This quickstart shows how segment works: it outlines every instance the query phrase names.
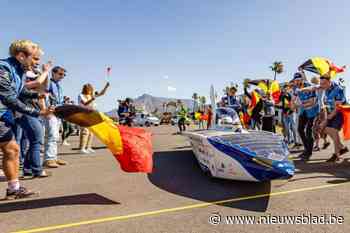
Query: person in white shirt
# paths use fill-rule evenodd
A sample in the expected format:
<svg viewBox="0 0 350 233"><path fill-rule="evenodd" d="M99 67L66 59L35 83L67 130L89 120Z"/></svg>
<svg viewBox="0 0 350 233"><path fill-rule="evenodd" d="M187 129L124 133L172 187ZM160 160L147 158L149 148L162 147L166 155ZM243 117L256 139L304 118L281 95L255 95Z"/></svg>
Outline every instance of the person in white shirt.
<svg viewBox="0 0 350 233"><path fill-rule="evenodd" d="M90 84L85 84L82 89L82 93L78 96L78 101L79 105L87 107L94 109L96 109L96 106L95 99L105 94L106 91L110 84L107 82L105 86L101 92L95 92L93 86ZM91 132L86 128L82 127L80 131L80 143L79 148L82 154L87 154L96 152L92 149L93 136Z"/></svg>

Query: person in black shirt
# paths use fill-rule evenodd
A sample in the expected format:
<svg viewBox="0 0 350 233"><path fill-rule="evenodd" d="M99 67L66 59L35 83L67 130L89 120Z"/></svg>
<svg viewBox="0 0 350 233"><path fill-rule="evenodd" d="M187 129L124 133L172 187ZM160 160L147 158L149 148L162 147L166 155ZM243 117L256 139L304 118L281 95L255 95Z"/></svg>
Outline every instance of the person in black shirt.
<svg viewBox="0 0 350 233"><path fill-rule="evenodd" d="M297 146L301 145L297 142L297 135L296 124L294 120L294 112L291 108L292 94L291 96L289 84L288 86L287 84L282 88L282 93L280 97L280 101L282 110L282 117L283 129L285 141L289 144L291 144L292 140L292 136L293 137L293 141L296 147Z"/></svg>
<svg viewBox="0 0 350 233"><path fill-rule="evenodd" d="M252 110L250 117L251 127L251 129L256 129L260 130L261 128L262 123L261 121L262 115L261 113L264 107L262 98L259 98L259 99L255 106ZM251 96L253 95L248 92L248 87L247 84L244 88L244 92L245 96L249 98L250 101L252 101L253 97ZM257 95L261 96L263 95L262 91L258 89L254 90L258 93L260 93Z"/></svg>

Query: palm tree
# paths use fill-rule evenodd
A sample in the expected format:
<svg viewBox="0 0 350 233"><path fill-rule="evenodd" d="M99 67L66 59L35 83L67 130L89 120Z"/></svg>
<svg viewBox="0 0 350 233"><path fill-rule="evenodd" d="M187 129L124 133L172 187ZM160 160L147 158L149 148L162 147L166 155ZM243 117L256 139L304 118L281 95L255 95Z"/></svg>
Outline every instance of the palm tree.
<svg viewBox="0 0 350 233"><path fill-rule="evenodd" d="M197 109L196 108L198 104L197 100L198 102L198 94L197 93L193 93L192 98L194 101L193 107L193 111L194 113Z"/></svg>
<svg viewBox="0 0 350 233"><path fill-rule="evenodd" d="M283 71L283 67L284 69L283 63L280 61L276 61L272 64L273 65L269 67L274 73L274 80L276 80L276 78L277 74L281 74Z"/></svg>
<svg viewBox="0 0 350 233"><path fill-rule="evenodd" d="M199 96L199 101L201 105L201 106L204 110L204 107L206 103L206 97L205 96L201 96L200 98Z"/></svg>

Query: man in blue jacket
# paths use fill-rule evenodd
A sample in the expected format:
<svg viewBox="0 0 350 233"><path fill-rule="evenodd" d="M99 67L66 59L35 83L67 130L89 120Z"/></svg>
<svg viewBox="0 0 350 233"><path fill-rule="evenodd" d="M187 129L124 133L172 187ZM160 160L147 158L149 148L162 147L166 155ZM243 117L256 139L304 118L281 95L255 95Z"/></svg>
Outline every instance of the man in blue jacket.
<svg viewBox="0 0 350 233"><path fill-rule="evenodd" d="M61 122L55 115L50 115L44 118L45 134L45 143L44 162L44 166L48 168L56 168L60 165L67 165L66 161L58 159L58 149L59 131ZM66 71L63 67L57 66L52 69L52 74L49 86L47 91L49 94L49 101L48 106L52 106L56 107L64 104L64 97L61 82L66 75Z"/></svg>
<svg viewBox="0 0 350 233"><path fill-rule="evenodd" d="M38 65L41 57L35 56L37 50L40 49L38 45L28 40L17 40L11 44L9 51L10 57L6 59L0 60L0 148L3 153L3 169L8 182L8 186L6 194L6 199L15 199L29 197L38 194L28 190L20 185L18 178L19 174L19 147L14 138L14 112L21 114L27 114L35 117L42 116L46 116L53 113L54 109L52 108L40 111L32 107L25 104L19 100L19 97L26 98L39 98L38 93L32 92L24 87L24 75L26 70L31 70Z"/></svg>

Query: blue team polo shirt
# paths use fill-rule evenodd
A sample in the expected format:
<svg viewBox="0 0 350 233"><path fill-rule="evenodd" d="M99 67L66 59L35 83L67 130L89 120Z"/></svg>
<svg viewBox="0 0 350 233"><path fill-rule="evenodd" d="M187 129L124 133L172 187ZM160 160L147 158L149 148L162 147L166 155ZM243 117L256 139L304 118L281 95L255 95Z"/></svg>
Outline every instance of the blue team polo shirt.
<svg viewBox="0 0 350 233"><path fill-rule="evenodd" d="M317 95L315 91L309 92L303 92L299 90L297 90L297 94L302 104L313 98L315 99L315 103L313 106L306 108L305 109L302 105L300 108L300 115L303 115L304 112L308 118L312 118L317 116L320 110L320 108L317 99ZM304 87L306 87L310 86L310 84L305 82Z"/></svg>
<svg viewBox="0 0 350 233"><path fill-rule="evenodd" d="M344 93L344 89L336 83L332 81L331 86L328 90L325 91L324 102L327 108L328 113L329 112L332 112L336 107L336 102L342 102L344 105L346 102L346 98Z"/></svg>

